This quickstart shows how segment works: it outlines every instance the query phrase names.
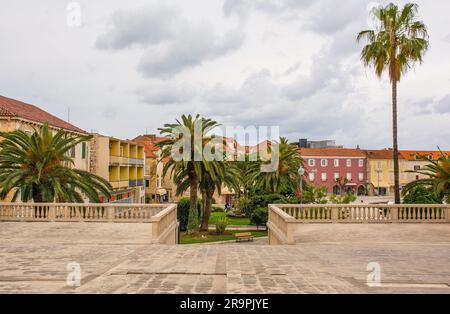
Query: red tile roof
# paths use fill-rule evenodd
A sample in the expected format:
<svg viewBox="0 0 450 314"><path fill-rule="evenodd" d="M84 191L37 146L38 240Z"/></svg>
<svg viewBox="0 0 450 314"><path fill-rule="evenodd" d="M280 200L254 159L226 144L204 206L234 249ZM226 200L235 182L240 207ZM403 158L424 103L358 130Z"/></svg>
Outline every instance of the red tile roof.
<svg viewBox="0 0 450 314"><path fill-rule="evenodd" d="M56 117L33 105L29 104L16 100L5 97L0 95L0 117L17 118L31 121L39 123L43 123L47 122L51 126L75 132L86 133L85 131L63 120Z"/></svg>
<svg viewBox="0 0 450 314"><path fill-rule="evenodd" d="M393 150L389 149L385 149L381 150L364 150L366 153L368 158L371 159L393 159ZM399 157L400 159L404 159L403 158L400 153Z"/></svg>
<svg viewBox="0 0 450 314"><path fill-rule="evenodd" d="M168 139L165 137L160 137L153 135L140 135L134 139L134 141L144 146L145 151L147 159L148 158L157 158L157 151L161 149L155 145L162 141Z"/></svg>
<svg viewBox="0 0 450 314"><path fill-rule="evenodd" d="M322 157L322 156L333 157L366 157L366 155L363 151L359 149L339 148L300 148L299 151L301 156Z"/></svg>
<svg viewBox="0 0 450 314"><path fill-rule="evenodd" d="M400 151L400 154L404 159L409 160L417 160L416 156L427 156L431 155L432 159L431 157L432 160L437 160L441 155L443 153L443 154L450 155L450 151L441 151L443 152L438 151Z"/></svg>

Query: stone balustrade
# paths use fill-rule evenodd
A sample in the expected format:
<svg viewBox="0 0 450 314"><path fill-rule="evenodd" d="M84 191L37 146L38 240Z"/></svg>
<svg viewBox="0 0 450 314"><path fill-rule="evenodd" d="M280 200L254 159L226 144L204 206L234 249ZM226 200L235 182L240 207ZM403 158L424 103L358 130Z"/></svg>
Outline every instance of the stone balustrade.
<svg viewBox="0 0 450 314"><path fill-rule="evenodd" d="M152 223L152 243L177 244L177 206L174 204L112 204L50 203L0 203L0 221L23 221L32 222L37 221L60 222L89 222L112 223Z"/></svg>
<svg viewBox="0 0 450 314"><path fill-rule="evenodd" d="M282 205L269 205L269 219L268 223L270 244L294 244L294 230L297 224L314 223L450 223L450 205L368 205L364 204L356 205L311 204L298 205L296 204L284 204Z"/></svg>

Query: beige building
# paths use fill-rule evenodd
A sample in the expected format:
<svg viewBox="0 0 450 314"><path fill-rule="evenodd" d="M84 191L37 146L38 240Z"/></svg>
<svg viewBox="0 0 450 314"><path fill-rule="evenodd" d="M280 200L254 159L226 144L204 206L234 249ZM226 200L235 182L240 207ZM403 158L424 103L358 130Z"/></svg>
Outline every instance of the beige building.
<svg viewBox="0 0 450 314"><path fill-rule="evenodd" d="M122 140L111 137L98 134L94 134L90 144L89 160L90 166L90 172L94 173L109 181L114 189L110 201L114 203L145 203L144 179L145 163L144 146L132 141L126 140ZM109 201L102 198L102 201Z"/></svg>
<svg viewBox="0 0 450 314"><path fill-rule="evenodd" d="M33 133L41 128L46 121L54 132L62 129L73 135L88 135L85 131L63 120L56 117L33 105L29 104L2 96L0 96L0 132L11 132L17 130L22 130L26 132ZM74 161L74 165L67 165L87 172L89 169L89 159L88 154L90 142L84 142L77 145L70 153L70 155ZM12 196L5 198L6 202L10 201Z"/></svg>

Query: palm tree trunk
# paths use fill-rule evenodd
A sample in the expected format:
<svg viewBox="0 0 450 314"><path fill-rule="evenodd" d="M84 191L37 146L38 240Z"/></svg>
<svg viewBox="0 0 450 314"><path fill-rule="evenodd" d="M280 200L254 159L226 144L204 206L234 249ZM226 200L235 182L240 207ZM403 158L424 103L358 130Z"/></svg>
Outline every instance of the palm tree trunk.
<svg viewBox="0 0 450 314"><path fill-rule="evenodd" d="M208 231L210 215L211 215L212 202L214 191L214 189L207 189L206 192L206 197L205 202L204 213L202 221L201 230L204 231Z"/></svg>
<svg viewBox="0 0 450 314"><path fill-rule="evenodd" d="M194 166L189 163L188 166L188 173L190 185L190 207L188 221L187 229L188 233L192 233L197 232L199 227L198 218L198 210L197 206L198 200L198 180L197 176L195 172Z"/></svg>
<svg viewBox="0 0 450 314"><path fill-rule="evenodd" d="M393 117L392 115L393 121L393 147L394 169L394 184L395 204L400 204L401 200L400 199L400 195L399 172L398 144L397 115L397 81L395 78L392 82L392 107Z"/></svg>

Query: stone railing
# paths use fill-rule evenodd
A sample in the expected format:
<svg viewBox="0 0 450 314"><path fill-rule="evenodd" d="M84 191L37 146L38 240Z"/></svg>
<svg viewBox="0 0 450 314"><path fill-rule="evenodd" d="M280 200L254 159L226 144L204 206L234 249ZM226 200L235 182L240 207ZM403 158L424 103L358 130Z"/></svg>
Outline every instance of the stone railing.
<svg viewBox="0 0 450 314"><path fill-rule="evenodd" d="M178 233L177 210L177 204L172 204L162 211L156 215L152 217L152 242L162 244L176 244L178 241Z"/></svg>
<svg viewBox="0 0 450 314"><path fill-rule="evenodd" d="M0 203L0 221L20 221L33 222L37 221L58 222L91 222L114 223L152 223L152 242L156 243L175 244L177 237L177 206L174 204L84 204L76 203L41 203L37 204L29 203ZM173 234L173 238L168 236Z"/></svg>
<svg viewBox="0 0 450 314"><path fill-rule="evenodd" d="M317 205L306 204L304 205L290 205L269 205L269 219L268 223L269 231L269 240L270 244L294 244L294 229L296 224L315 223L450 223L450 205L367 205L363 204L359 205L333 205L329 204Z"/></svg>

